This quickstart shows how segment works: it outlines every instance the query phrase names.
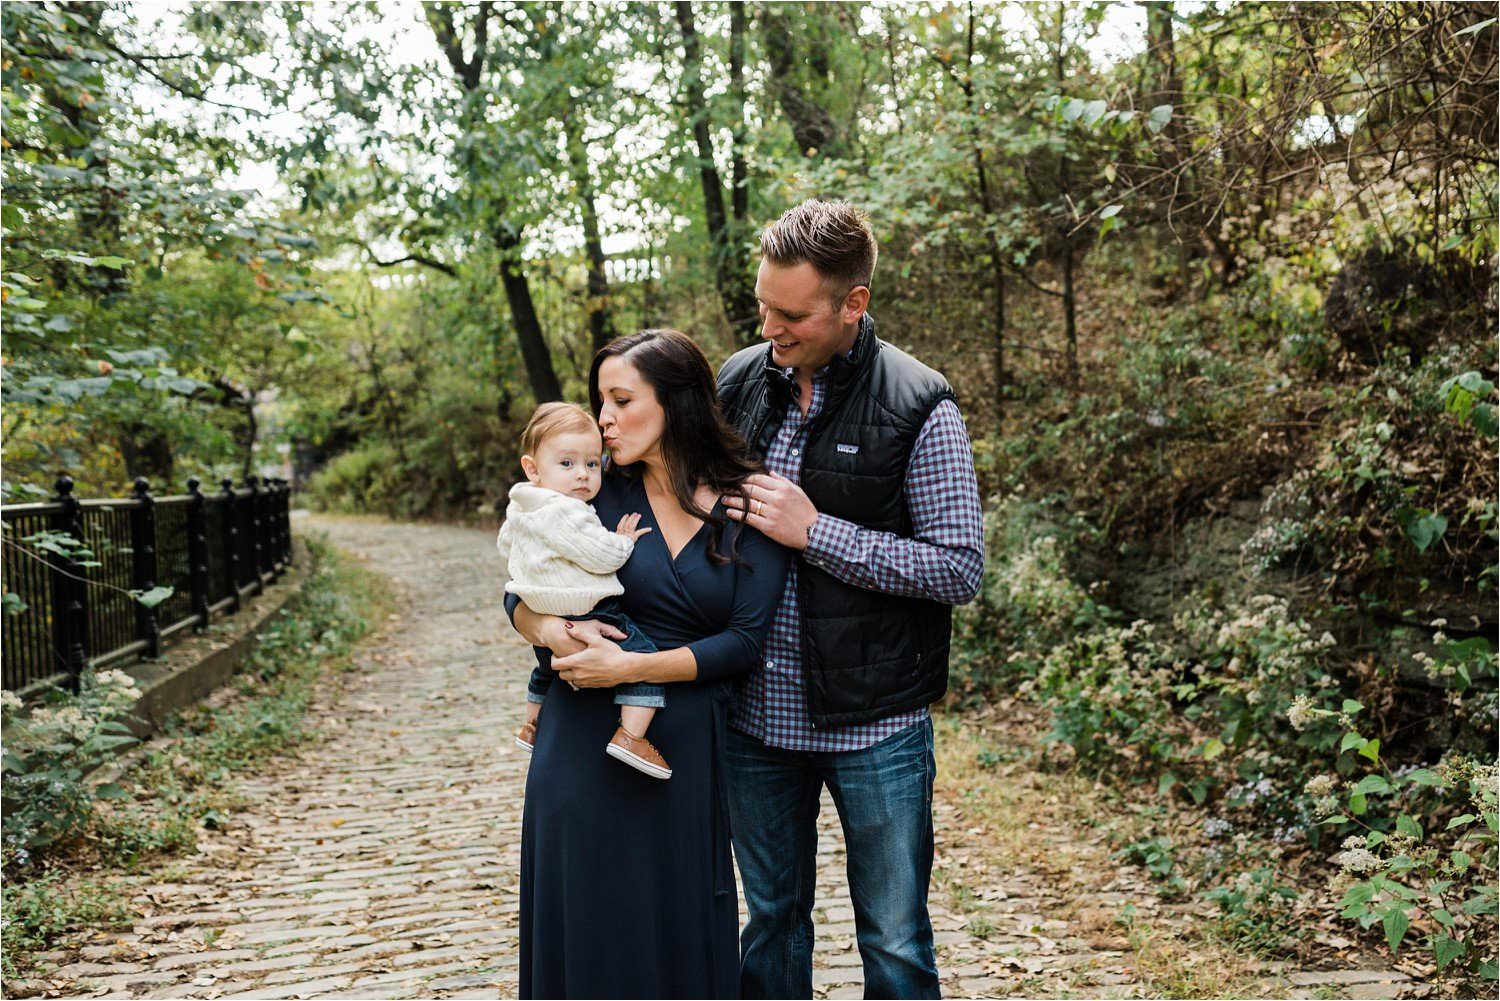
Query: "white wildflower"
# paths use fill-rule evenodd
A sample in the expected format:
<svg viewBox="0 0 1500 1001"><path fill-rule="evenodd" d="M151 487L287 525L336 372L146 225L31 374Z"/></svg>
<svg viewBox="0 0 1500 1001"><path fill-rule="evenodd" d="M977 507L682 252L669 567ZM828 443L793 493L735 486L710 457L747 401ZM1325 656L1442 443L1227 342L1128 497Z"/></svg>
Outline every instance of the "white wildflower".
<svg viewBox="0 0 1500 1001"><path fill-rule="evenodd" d="M1314 705L1311 697L1303 694L1294 698L1287 711L1288 721L1294 729L1301 731L1314 720Z"/></svg>
<svg viewBox="0 0 1500 1001"><path fill-rule="evenodd" d="M1378 870L1383 866L1380 859L1366 848L1359 847L1346 849L1334 857L1334 862L1347 872L1362 874Z"/></svg>
<svg viewBox="0 0 1500 1001"><path fill-rule="evenodd" d="M1304 793L1311 797L1318 798L1332 795L1337 791L1339 782L1336 776L1325 774L1320 774L1308 780L1304 787Z"/></svg>
<svg viewBox="0 0 1500 1001"><path fill-rule="evenodd" d="M1208 838L1219 838L1231 832L1233 828L1232 823L1225 819L1217 817L1210 817L1204 823L1202 829L1203 835Z"/></svg>
<svg viewBox="0 0 1500 1001"><path fill-rule="evenodd" d="M0 708L7 712L13 712L19 710L23 705L22 700L13 692L9 690L4 690L0 695Z"/></svg>

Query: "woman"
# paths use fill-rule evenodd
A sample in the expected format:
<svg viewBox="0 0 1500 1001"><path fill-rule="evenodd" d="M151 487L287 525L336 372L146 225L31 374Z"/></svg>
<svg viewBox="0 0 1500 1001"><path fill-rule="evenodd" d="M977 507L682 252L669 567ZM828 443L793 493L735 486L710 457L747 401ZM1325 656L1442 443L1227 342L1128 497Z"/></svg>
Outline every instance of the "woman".
<svg viewBox="0 0 1500 1001"><path fill-rule="evenodd" d="M596 357L590 373L590 395L612 463L594 503L605 525L636 512L647 529L620 575L624 610L656 644L657 653L628 653L604 637L604 627L541 615L508 601L518 632L558 657L552 664L569 685L553 685L540 721L528 778L522 836L520 974L521 997L734 998L738 989L737 904L719 763L733 676L758 665L761 641L782 590L790 557L779 545L726 517L719 497L743 493L743 483L759 469L719 411L711 369L701 351L683 333L652 329L611 342ZM625 767L600 752L617 719L610 688L627 681L666 684L666 704L651 726L651 740L674 765L671 780L660 782Z"/></svg>

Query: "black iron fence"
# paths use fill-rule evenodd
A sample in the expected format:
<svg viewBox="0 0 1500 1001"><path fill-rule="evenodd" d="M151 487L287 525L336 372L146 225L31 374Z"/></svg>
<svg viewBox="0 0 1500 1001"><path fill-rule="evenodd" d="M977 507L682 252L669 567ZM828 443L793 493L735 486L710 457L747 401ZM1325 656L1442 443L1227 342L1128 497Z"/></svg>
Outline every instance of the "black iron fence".
<svg viewBox="0 0 1500 1001"><path fill-rule="evenodd" d="M76 689L81 671L140 656L157 657L165 639L190 627L205 628L215 613L238 611L242 597L259 592L291 563L290 486L285 480L246 477L241 489L225 478L218 493L204 494L198 477L187 480L188 494L153 498L147 480L137 479L132 497L124 499L80 499L73 496L74 482L66 475L56 482L57 496L50 502L6 505L0 511L4 523L3 572L3 688L20 692L51 683Z"/></svg>

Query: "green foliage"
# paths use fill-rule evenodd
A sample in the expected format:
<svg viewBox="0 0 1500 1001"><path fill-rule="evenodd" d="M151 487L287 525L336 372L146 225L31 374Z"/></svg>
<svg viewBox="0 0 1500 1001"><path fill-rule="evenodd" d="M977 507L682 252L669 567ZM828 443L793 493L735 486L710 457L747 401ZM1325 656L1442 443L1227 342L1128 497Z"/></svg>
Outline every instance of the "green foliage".
<svg viewBox="0 0 1500 1001"><path fill-rule="evenodd" d="M1497 775L1494 760L1484 764L1461 755L1448 755L1431 769L1408 770L1400 774L1372 773L1347 791L1347 811L1365 832L1348 835L1336 860L1344 873L1341 915L1367 928L1379 924L1391 951L1398 952L1414 930L1441 970L1454 963L1489 980L1495 980L1495 934L1497 854ZM1324 820L1329 825L1351 826L1351 816L1340 815ZM1364 740L1356 731L1348 732L1357 745Z"/></svg>
<svg viewBox="0 0 1500 1001"><path fill-rule="evenodd" d="M126 794L117 783L95 783L87 777L98 765L136 741L122 715L134 706L140 694L132 679L121 671L85 672L77 696L60 690L49 691L41 704L22 714L20 701L10 692L4 693L6 744L3 761L5 811L4 868L27 864L32 853L71 839L90 824L100 801L120 799Z"/></svg>
<svg viewBox="0 0 1500 1001"><path fill-rule="evenodd" d="M1478 352L1454 344L1415 363L1396 357L1374 370L1356 392L1336 398L1346 414L1325 437L1313 462L1297 467L1277 484L1267 501L1261 530L1246 543L1245 552L1261 572L1283 565L1313 572L1388 608L1402 609L1420 601L1432 578L1472 582L1483 591L1494 592L1496 540L1494 442L1482 429L1487 400L1494 399L1494 386L1475 372L1453 377L1450 372ZM1389 569L1398 563L1409 563L1416 572L1393 576Z"/></svg>
<svg viewBox="0 0 1500 1001"><path fill-rule="evenodd" d="M1247 865L1239 870L1228 883L1210 888L1202 893L1203 898L1217 904L1220 910L1219 920L1222 929L1232 941L1263 954L1273 954L1287 947L1287 938L1299 935L1299 925L1294 919L1294 907L1299 895L1294 887L1281 881L1283 875L1276 866L1262 864L1252 867Z"/></svg>
<svg viewBox="0 0 1500 1001"><path fill-rule="evenodd" d="M1188 887L1186 880L1177 872L1177 864L1171 842L1161 839L1152 839L1129 844L1115 856L1141 865L1168 892L1174 894L1184 893Z"/></svg>
<svg viewBox="0 0 1500 1001"><path fill-rule="evenodd" d="M1376 673L1351 671L1338 640L1298 615L1285 597L1254 595L1244 602L1184 601L1168 630L1141 619L1128 623L1073 580L1068 567L1088 533L1060 536L1036 516L1044 508L1008 497L990 527L990 567L980 605L958 617L956 658L968 688L1018 690L1051 712L1049 739L1084 766L1125 779L1136 779L1213 812L1203 827L1210 840L1238 826L1272 838L1274 856L1254 855L1237 834L1232 853L1210 849L1195 880L1179 852L1163 837L1149 837L1127 844L1121 855L1143 865L1168 893L1195 889L1219 906L1223 932L1249 947L1274 953L1287 947L1286 934L1304 903L1277 860L1283 843L1304 842L1314 849L1342 840L1342 851L1322 850L1345 871L1342 914L1368 928L1378 927L1391 948L1417 940L1439 965L1482 976L1494 961L1495 801L1494 682L1500 671L1493 643L1482 636L1451 639L1442 620L1432 622L1429 647L1391 644L1402 663ZM1397 687L1415 674L1438 693L1406 710L1415 732L1437 733L1450 748L1437 765L1419 767L1425 744L1394 723ZM1366 700L1388 707L1375 733L1355 723L1367 715Z"/></svg>
<svg viewBox="0 0 1500 1001"><path fill-rule="evenodd" d="M136 46L148 44L128 7L23 2L7 5L2 17L6 59L1 76L8 154L0 163L7 197L2 217L7 269L0 281L7 355L0 377L8 442L8 478L47 482L61 466L83 481L124 482L136 475L173 479L173 456L207 465L233 462L254 447L253 430L242 413L270 380L264 372L289 328L285 318L321 300L305 258L311 240L249 210L250 195L219 182L239 159L235 145L131 102L154 86L194 90L187 78L211 67L171 68L137 56ZM216 261L223 272L243 275L228 306L201 272ZM226 427L246 438L238 446L217 431ZM281 317L281 324L249 322L255 315Z"/></svg>

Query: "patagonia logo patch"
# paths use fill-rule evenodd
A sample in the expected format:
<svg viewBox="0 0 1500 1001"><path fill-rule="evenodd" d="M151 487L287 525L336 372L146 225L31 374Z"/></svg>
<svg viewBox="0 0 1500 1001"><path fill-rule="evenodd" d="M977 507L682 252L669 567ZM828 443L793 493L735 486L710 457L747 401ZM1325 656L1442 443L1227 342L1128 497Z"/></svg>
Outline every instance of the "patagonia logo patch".
<svg viewBox="0 0 1500 1001"><path fill-rule="evenodd" d="M854 444L837 443L836 447L839 454L849 454L851 455L859 453L859 446Z"/></svg>

